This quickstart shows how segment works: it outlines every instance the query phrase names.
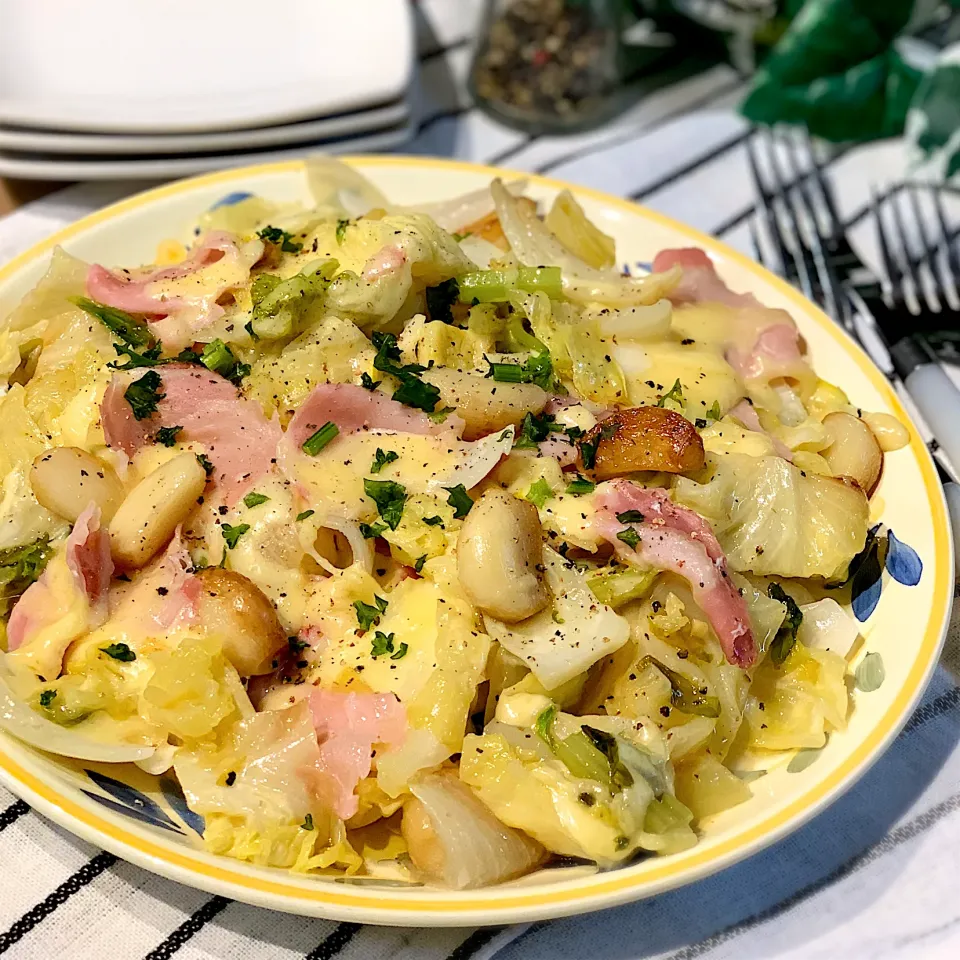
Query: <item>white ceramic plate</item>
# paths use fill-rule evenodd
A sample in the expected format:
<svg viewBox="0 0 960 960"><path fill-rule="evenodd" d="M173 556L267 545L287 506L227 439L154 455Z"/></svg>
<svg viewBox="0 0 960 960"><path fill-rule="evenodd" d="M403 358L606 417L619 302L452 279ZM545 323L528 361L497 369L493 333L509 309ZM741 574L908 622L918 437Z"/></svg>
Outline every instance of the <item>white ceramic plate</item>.
<svg viewBox="0 0 960 960"><path fill-rule="evenodd" d="M172 134L133 134L69 133L23 128L0 127L0 151L27 152L63 155L65 161L80 155L100 155L116 157L128 154L175 154L273 147L309 143L324 139L352 136L401 124L410 117L410 104L404 99L351 113L259 128L206 133Z"/></svg>
<svg viewBox="0 0 960 960"><path fill-rule="evenodd" d="M282 123L349 111L398 99L409 86L414 52L412 14L407 0L351 0L347 2L292 0L265 5L261 0L87 0L83 3L40 4L34 0L0 0L3 52L0 62L0 122L60 130L126 133L207 132Z"/></svg>
<svg viewBox="0 0 960 960"><path fill-rule="evenodd" d="M875 761L902 727L934 669L948 622L953 590L953 553L942 493L928 450L915 433L910 446L887 457L882 480L874 499L884 523L916 551L924 567L918 584L909 588L883 574L879 602L861 628L864 639L851 666L869 651L882 654L887 678L876 692L856 694L847 729L832 735L814 763L789 770L786 757L751 785L753 799L702 824L700 844L688 851L600 873L585 867L546 869L516 882L478 891L455 892L428 887L389 886L377 881L294 875L210 855L200 848L197 823L169 781L156 782L137 771L71 762L41 754L6 736L0 736L0 780L40 811L87 840L159 874L231 898L290 912L361 922L412 926L485 924L526 921L593 910L652 895L704 877L760 850L823 810ZM160 239L181 235L197 214L233 191L249 191L280 201L307 200L302 163L291 162L214 174L167 186L121 202L70 226L0 270L0 315L4 315L40 278L55 243L83 259L114 263L150 262ZM591 218L616 239L621 258L628 263L647 261L661 248L696 245L708 250L731 288L755 293L765 304L790 310L806 339L816 369L824 378L841 385L858 405L909 420L888 382L843 332L792 288L710 237L633 204L589 190L570 187ZM454 162L413 158L368 157L351 160L398 204L451 197L487 183L496 170ZM548 201L566 184L530 176L530 195Z"/></svg>
<svg viewBox="0 0 960 960"><path fill-rule="evenodd" d="M0 152L0 176L25 179L56 180L77 180L170 179L233 166L248 166L251 162L266 163L300 157L312 152L335 154L351 151L376 151L394 148L410 140L414 132L413 122L406 122L382 130L370 131L357 136L348 136L335 140L311 141L279 150L249 150L226 153L203 154L187 157L141 157L125 159L84 159Z"/></svg>

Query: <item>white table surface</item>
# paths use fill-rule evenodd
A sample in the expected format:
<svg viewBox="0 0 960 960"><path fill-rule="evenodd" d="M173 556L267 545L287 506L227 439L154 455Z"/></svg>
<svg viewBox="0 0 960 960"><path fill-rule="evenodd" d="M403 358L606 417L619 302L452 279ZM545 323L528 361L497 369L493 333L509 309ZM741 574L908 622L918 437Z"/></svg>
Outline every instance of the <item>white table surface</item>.
<svg viewBox="0 0 960 960"><path fill-rule="evenodd" d="M920 709L894 746L847 796L792 837L717 877L651 900L598 915L503 930L402 931L295 918L231 902L150 875L67 834L0 789L0 953L19 960L130 958L197 960L308 958L312 960L534 960L722 960L791 960L895 958L960 959L960 637L950 637L944 661ZM756 202L745 162L746 123L733 111L745 85L730 67L718 66L647 97L602 130L567 138L528 136L499 125L469 105L464 86L477 0L418 0L418 29L422 110L419 132L406 152L449 156L541 173L630 197L715 235L745 252L752 250L748 226ZM0 262L90 211L149 184L81 184L39 200L0 220ZM855 218L868 199L869 182L901 174L902 152L896 144L848 152L830 166L846 217Z"/></svg>

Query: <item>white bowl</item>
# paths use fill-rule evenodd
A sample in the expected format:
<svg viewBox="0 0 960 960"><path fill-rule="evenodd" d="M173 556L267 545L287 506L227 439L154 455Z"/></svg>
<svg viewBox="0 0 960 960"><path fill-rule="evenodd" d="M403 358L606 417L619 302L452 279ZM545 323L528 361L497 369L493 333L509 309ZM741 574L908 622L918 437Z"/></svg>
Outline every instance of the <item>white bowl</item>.
<svg viewBox="0 0 960 960"><path fill-rule="evenodd" d="M548 868L514 883L476 891L458 892L345 878L294 875L211 855L202 849L191 817L169 780L156 781L137 770L71 762L43 754L0 734L0 780L44 814L85 839L160 875L227 897L293 913L376 924L456 926L528 921L594 910L657 894L720 870L778 840L827 807L875 761L903 726L935 667L949 618L953 589L953 553L943 496L929 452L914 429L910 446L887 457L883 477L874 500L882 521L917 552L924 566L918 585L905 587L885 574L878 607L861 627L864 640L851 665L868 652L882 653L887 679L876 692L856 694L847 730L833 734L812 765L782 763L752 785L753 799L702 824L701 842L690 851L601 873L586 867ZM158 241L183 234L198 213L233 191L250 191L278 201L307 200L303 163L294 161L209 174L144 193L87 217L31 249L0 270L0 315L4 315L39 279L55 244L84 259L113 263L152 262ZM837 326L791 287L712 238L624 200L570 186L590 217L615 239L624 263L649 261L661 248L696 245L710 251L723 278L737 291L753 291L764 303L791 311L807 341L815 368L823 377L842 386L854 402L869 410L889 412L906 424L909 418L883 375ZM397 203L442 199L479 187L502 171L456 162L415 158L364 157L351 160ZM567 184L530 176L529 194L546 201Z"/></svg>

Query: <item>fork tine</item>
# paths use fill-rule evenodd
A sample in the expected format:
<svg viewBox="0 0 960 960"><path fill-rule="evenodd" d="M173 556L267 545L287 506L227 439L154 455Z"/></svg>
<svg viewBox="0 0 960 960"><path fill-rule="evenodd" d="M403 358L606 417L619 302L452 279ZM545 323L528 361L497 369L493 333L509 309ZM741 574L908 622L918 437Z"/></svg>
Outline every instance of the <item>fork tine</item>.
<svg viewBox="0 0 960 960"><path fill-rule="evenodd" d="M912 313L917 314L920 310L919 298L924 292L920 276L910 252L905 221L903 217L901 195L904 192L902 188L893 192L890 198L896 232L901 242L897 245L901 261L905 268L905 274L914 287L913 294L917 309L913 309L914 304L909 302L911 298L905 295L909 292L905 286L901 285L904 301ZM929 308L933 310L933 306L928 303Z"/></svg>
<svg viewBox="0 0 960 960"><path fill-rule="evenodd" d="M785 182L773 142L768 145L768 154L773 180L790 228L793 232L795 243L791 251L802 291L808 299L815 300L813 286L803 253L804 247L804 230L796 207L794 185Z"/></svg>
<svg viewBox="0 0 960 960"><path fill-rule="evenodd" d="M951 242L950 231L947 224L941 193L934 185L931 189L938 225L938 236L937 247L943 246L945 255L945 263L949 278L955 290L960 294L960 265L955 242Z"/></svg>
<svg viewBox="0 0 960 960"><path fill-rule="evenodd" d="M748 220L748 226L754 258L757 262L769 268L760 240L755 219Z"/></svg>
<svg viewBox="0 0 960 960"><path fill-rule="evenodd" d="M871 190L871 206L876 236L881 255L884 270L880 280L884 300L891 309L894 304L893 288L900 286L902 278L901 270L894 260L883 223L881 207L881 198L872 187Z"/></svg>
<svg viewBox="0 0 960 960"><path fill-rule="evenodd" d="M926 219L921 208L916 184L905 188L908 197L910 209L916 222L922 249L921 261L916 268L921 272L925 261L934 282L934 291L925 293L925 298L930 309L936 313L948 307L947 281L936 253L938 244L930 235Z"/></svg>
<svg viewBox="0 0 960 960"><path fill-rule="evenodd" d="M839 322L843 323L842 309L843 297L839 282L828 263L824 245L828 238L824 237L813 197L808 182L809 172L802 169L805 165L801 163L796 142L791 139L788 155L795 186L794 197L799 198L798 208L812 224L810 247L827 314Z"/></svg>
<svg viewBox="0 0 960 960"><path fill-rule="evenodd" d="M838 235L842 231L842 226L833 197L832 188L825 174L823 165L817 156L814 144L807 127L803 127L803 139L810 162L810 175L818 187L829 219L831 237Z"/></svg>
<svg viewBox="0 0 960 960"><path fill-rule="evenodd" d="M746 142L748 164L750 168L758 199L758 205L762 214L765 227L777 257L777 264L765 264L779 275L790 279L791 273L788 267L789 252L786 245L776 216L770 204L771 197L766 188L764 179L761 175L755 151L754 137L749 137Z"/></svg>

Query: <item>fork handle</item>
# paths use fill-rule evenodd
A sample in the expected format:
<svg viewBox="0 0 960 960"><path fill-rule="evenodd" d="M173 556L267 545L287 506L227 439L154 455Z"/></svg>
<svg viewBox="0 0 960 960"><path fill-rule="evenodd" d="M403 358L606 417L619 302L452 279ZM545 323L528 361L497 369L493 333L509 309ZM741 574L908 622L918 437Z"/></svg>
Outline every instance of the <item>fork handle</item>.
<svg viewBox="0 0 960 960"><path fill-rule="evenodd" d="M924 362L916 366L903 378L905 387L949 462L955 477L960 469L960 391L940 365L934 362Z"/></svg>

